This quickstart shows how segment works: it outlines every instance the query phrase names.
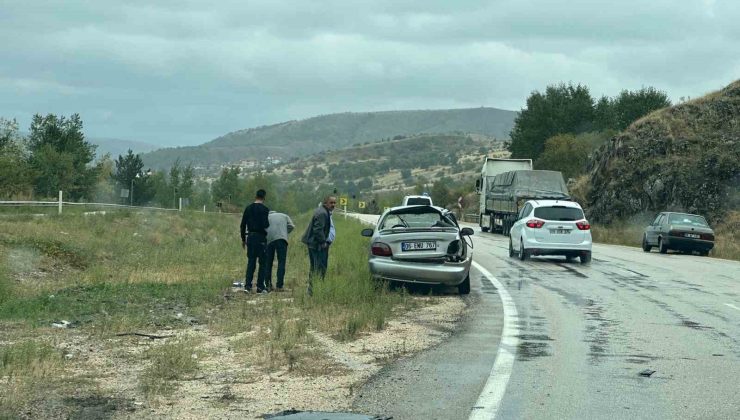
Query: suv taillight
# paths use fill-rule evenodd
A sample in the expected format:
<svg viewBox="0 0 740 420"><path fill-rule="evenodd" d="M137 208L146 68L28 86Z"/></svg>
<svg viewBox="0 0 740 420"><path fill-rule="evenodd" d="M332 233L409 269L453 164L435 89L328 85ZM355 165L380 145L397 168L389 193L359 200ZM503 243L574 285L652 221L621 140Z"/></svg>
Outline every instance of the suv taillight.
<svg viewBox="0 0 740 420"><path fill-rule="evenodd" d="M526 222L526 227L538 229L542 227L543 226L545 222L541 220L537 219L533 219Z"/></svg>
<svg viewBox="0 0 740 420"><path fill-rule="evenodd" d="M379 256L392 256L392 252L390 247L386 244L381 242L374 242L371 247L371 251L372 255Z"/></svg>
<svg viewBox="0 0 740 420"><path fill-rule="evenodd" d="M579 230L588 230L590 229L590 225L587 221L583 220L585 221L580 221L576 222L576 225Z"/></svg>

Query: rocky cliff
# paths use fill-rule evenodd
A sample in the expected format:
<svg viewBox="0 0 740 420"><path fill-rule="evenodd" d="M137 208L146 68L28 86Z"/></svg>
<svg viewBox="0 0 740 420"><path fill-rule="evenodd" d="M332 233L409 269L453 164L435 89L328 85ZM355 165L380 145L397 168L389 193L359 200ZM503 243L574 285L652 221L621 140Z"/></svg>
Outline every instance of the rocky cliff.
<svg viewBox="0 0 740 420"><path fill-rule="evenodd" d="M721 90L691 101L656 111L637 121L595 152L589 165L590 179L587 195L589 217L596 222L607 223L643 212L652 213L667 210L701 213L716 222L729 211L740 208L740 79Z"/></svg>

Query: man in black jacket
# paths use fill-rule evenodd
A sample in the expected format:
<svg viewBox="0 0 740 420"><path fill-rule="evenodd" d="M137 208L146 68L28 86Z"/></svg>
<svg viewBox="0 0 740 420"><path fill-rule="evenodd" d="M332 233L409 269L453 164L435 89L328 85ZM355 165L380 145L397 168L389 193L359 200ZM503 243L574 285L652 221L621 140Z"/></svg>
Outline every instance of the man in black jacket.
<svg viewBox="0 0 740 420"><path fill-rule="evenodd" d="M311 220L302 238L302 242L307 245L308 249L310 265L310 272L307 293L312 296L312 281L314 277L318 275L323 279L326 273L328 262L328 255L329 247L334 240L335 232L331 216L336 204L336 196L327 196L314 212Z"/></svg>
<svg viewBox="0 0 740 420"><path fill-rule="evenodd" d="M269 226L269 222L268 218L269 210L264 204L266 194L265 190L261 189L256 192L255 201L246 207L244 211L240 226L240 233L242 241L242 247L247 249L247 266L245 278L245 292L251 293L253 277L254 277L255 266L259 263L259 268L257 276L257 293L268 293L265 283L266 273L266 238L267 234L266 230Z"/></svg>

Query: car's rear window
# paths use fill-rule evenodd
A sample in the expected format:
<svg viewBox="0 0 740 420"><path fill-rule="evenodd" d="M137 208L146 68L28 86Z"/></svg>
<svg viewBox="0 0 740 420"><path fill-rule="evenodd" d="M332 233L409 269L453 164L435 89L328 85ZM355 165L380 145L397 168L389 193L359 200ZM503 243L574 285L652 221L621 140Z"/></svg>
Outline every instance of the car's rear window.
<svg viewBox="0 0 740 420"><path fill-rule="evenodd" d="M417 228L442 227L455 227L454 223L437 212L423 212L421 213L388 214L380 226L380 230L389 229L394 227Z"/></svg>
<svg viewBox="0 0 740 420"><path fill-rule="evenodd" d="M705 219L701 216L696 215L680 214L671 214L669 218L669 224L695 226L708 227L708 224Z"/></svg>
<svg viewBox="0 0 740 420"><path fill-rule="evenodd" d="M407 205L431 205L431 203L429 199L425 198L410 198L408 199L407 200Z"/></svg>
<svg viewBox="0 0 740 420"><path fill-rule="evenodd" d="M584 214L582 210L578 208L561 206L553 206L551 207L541 207L535 208L534 217L546 220L563 221L574 221L584 219Z"/></svg>

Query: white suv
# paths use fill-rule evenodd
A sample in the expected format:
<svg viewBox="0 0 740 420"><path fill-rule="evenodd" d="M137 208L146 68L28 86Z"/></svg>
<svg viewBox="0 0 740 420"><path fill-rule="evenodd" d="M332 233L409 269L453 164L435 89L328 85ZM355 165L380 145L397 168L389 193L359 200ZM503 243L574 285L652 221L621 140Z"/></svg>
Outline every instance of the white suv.
<svg viewBox="0 0 740 420"><path fill-rule="evenodd" d="M403 198L402 206L415 205L424 205L431 206L433 205L431 197L426 195L408 195Z"/></svg>
<svg viewBox="0 0 740 420"><path fill-rule="evenodd" d="M526 202L524 206L519 213L518 218L511 228L510 235L509 253L511 257L517 256L522 260L533 255L564 255L568 261L578 256L583 264L590 263L592 251L592 239L589 222L585 218L583 211L579 204L571 201L543 200L531 200Z"/></svg>

